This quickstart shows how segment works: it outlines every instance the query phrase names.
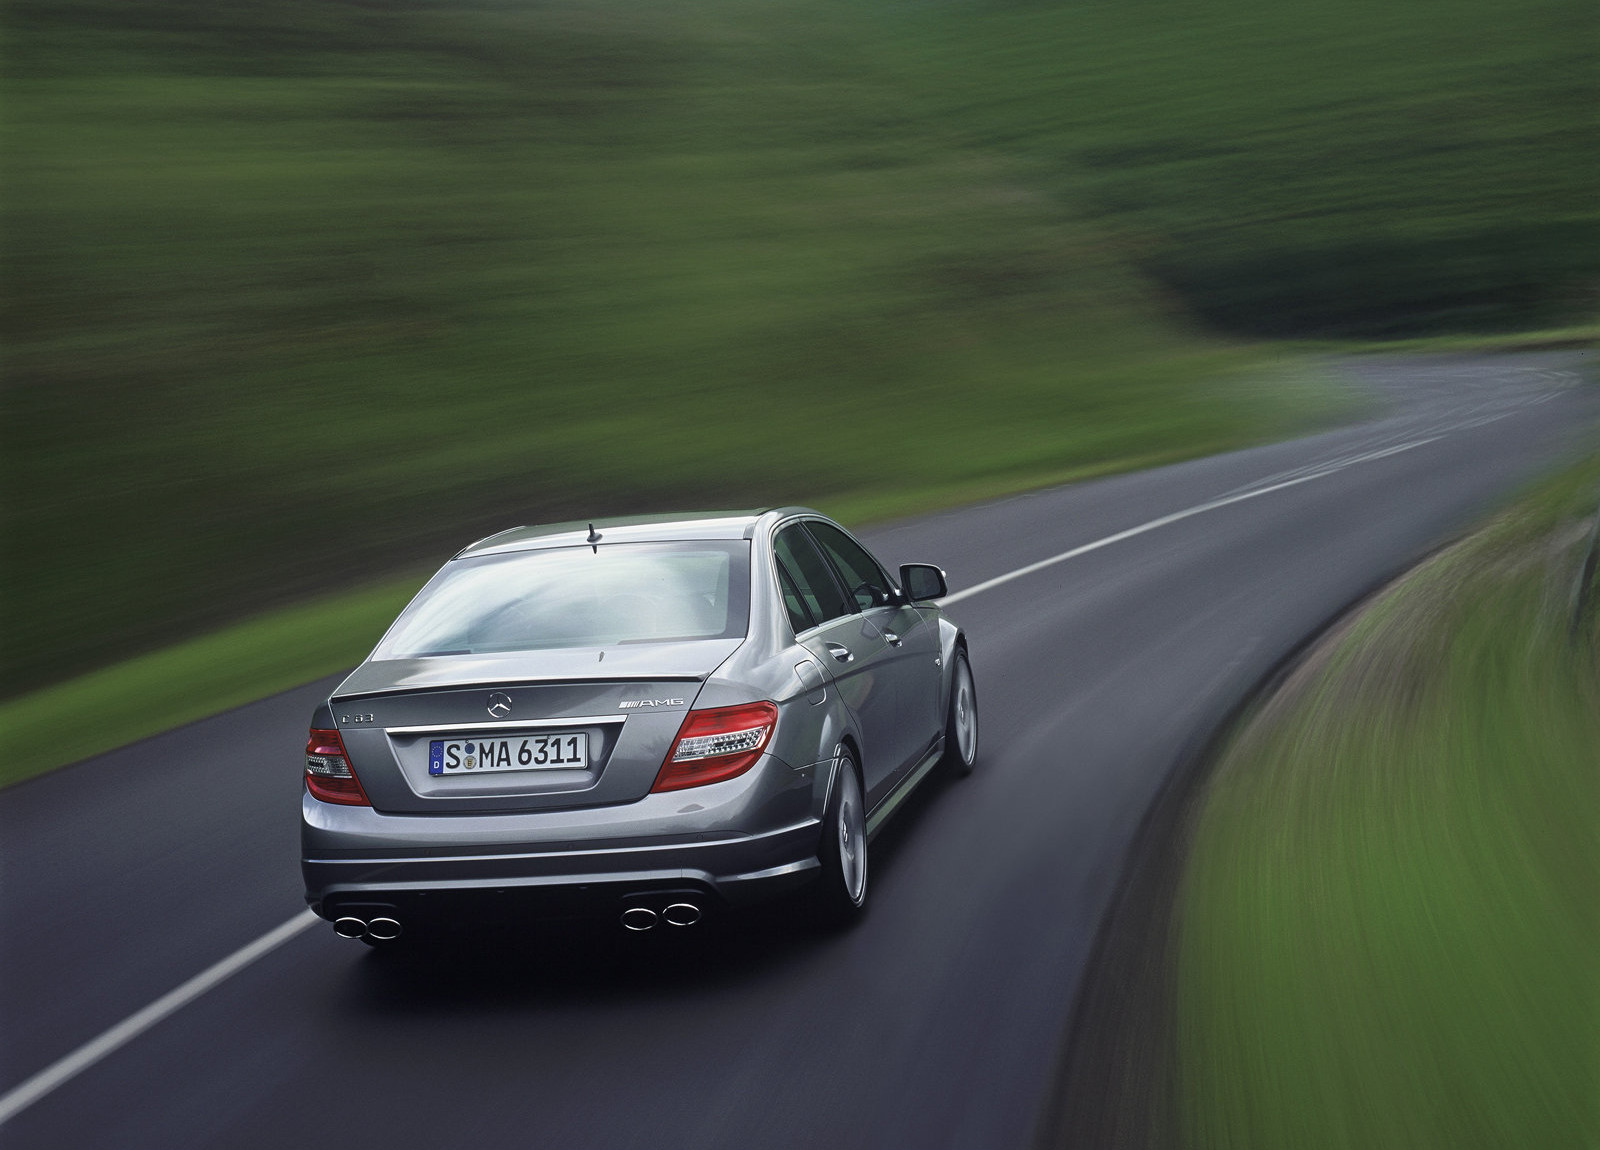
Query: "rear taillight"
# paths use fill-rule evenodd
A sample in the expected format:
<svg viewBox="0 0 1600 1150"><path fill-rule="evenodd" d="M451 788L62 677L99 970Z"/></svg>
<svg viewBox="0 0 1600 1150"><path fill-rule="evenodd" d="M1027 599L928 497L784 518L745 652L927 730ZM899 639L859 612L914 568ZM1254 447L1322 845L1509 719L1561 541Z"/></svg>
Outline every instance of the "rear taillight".
<svg viewBox="0 0 1600 1150"><path fill-rule="evenodd" d="M371 805L354 771L338 730L311 728L306 748L306 786L312 796L324 802L348 805Z"/></svg>
<svg viewBox="0 0 1600 1150"><path fill-rule="evenodd" d="M769 740L777 720L778 708L771 702L758 702L734 706L689 711L651 789L655 792L670 791L722 781L746 771L758 760Z"/></svg>

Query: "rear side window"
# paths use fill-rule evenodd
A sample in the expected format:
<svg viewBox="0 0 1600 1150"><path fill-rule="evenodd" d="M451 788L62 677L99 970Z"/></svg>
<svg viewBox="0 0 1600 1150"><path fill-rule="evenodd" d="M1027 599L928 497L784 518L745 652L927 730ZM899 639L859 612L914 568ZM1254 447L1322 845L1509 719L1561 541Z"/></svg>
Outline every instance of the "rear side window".
<svg viewBox="0 0 1600 1150"><path fill-rule="evenodd" d="M892 601L890 583L882 568L859 544L832 525L819 522L810 522L808 528L836 566L857 606L863 610L888 604Z"/></svg>
<svg viewBox="0 0 1600 1150"><path fill-rule="evenodd" d="M798 523L781 530L774 540L774 551L781 568L787 572L800 598L814 622L806 625L814 625L853 612L853 606L843 595L827 564L810 538Z"/></svg>
<svg viewBox="0 0 1600 1150"><path fill-rule="evenodd" d="M816 625L809 611L792 576L780 561L776 565L783 600L790 624L796 635Z"/></svg>

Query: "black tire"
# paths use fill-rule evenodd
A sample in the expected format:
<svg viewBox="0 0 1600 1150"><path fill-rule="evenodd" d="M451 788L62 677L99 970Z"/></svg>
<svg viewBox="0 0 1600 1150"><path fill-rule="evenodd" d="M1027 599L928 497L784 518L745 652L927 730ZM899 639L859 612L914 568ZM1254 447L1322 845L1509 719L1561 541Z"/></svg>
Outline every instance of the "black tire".
<svg viewBox="0 0 1600 1150"><path fill-rule="evenodd" d="M868 864L864 798L854 758L847 748L839 753L839 764L824 820L820 847L821 875L810 891L815 916L823 927L838 928L850 925L860 917L866 905L868 885Z"/></svg>
<svg viewBox="0 0 1600 1150"><path fill-rule="evenodd" d="M958 648L952 660L951 686L945 733L945 750L943 762L947 772L958 777L969 776L977 765L979 750L979 726L975 684L966 652Z"/></svg>

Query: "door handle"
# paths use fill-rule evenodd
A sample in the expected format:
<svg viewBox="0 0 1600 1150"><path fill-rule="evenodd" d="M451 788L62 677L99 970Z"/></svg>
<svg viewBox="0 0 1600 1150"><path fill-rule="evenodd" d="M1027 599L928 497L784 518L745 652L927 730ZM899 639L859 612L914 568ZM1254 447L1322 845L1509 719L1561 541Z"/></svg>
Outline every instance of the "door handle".
<svg viewBox="0 0 1600 1150"><path fill-rule="evenodd" d="M901 639L895 632L887 630L883 630L883 636L889 644L897 646L901 645Z"/></svg>
<svg viewBox="0 0 1600 1150"><path fill-rule="evenodd" d="M854 656L848 648L840 644L834 643L828 643L826 646L829 653L838 661L842 663L847 663L853 661Z"/></svg>

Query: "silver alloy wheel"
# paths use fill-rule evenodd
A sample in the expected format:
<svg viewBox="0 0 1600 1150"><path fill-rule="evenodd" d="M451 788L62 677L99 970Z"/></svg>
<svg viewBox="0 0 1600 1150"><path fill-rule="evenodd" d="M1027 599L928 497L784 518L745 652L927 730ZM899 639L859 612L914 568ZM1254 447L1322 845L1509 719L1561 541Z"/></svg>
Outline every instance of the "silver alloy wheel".
<svg viewBox="0 0 1600 1150"><path fill-rule="evenodd" d="M838 813L838 842L840 870L847 896L852 904L860 905L864 898L867 873L867 858L864 815L859 786L852 766L847 759L840 767L840 803Z"/></svg>
<svg viewBox="0 0 1600 1150"><path fill-rule="evenodd" d="M970 668L964 657L957 662L955 690L953 702L953 723L958 752L962 764L970 768L976 758L978 734L978 721L975 698L975 691Z"/></svg>

